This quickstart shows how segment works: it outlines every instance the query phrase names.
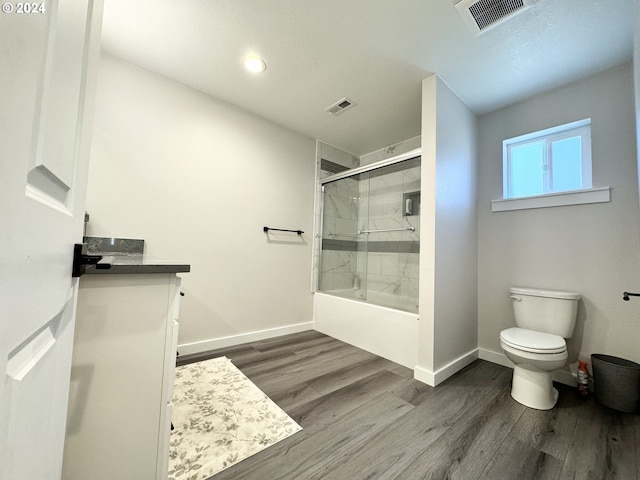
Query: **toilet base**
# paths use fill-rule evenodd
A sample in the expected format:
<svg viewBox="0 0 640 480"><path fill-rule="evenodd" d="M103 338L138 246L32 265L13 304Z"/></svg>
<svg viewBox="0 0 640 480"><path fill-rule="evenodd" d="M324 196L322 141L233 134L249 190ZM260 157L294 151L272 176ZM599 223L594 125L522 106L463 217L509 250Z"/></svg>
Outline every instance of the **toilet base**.
<svg viewBox="0 0 640 480"><path fill-rule="evenodd" d="M543 371L534 367L528 366L516 365L514 368L511 395L516 401L530 408L541 410L551 410L555 405L558 398L558 391L553 386L552 373L547 371Z"/></svg>

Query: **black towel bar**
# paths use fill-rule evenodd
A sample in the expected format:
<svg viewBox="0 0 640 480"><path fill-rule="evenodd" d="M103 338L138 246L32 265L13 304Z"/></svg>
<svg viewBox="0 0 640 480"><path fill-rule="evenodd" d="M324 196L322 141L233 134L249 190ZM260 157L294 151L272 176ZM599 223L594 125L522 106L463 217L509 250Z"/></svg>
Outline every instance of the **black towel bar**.
<svg viewBox="0 0 640 480"><path fill-rule="evenodd" d="M630 300L629 296L636 296L640 297L640 295L639 293L623 292L623 300L628 301Z"/></svg>
<svg viewBox="0 0 640 480"><path fill-rule="evenodd" d="M272 230L276 231L291 232L296 233L299 235L303 234L305 232L301 230L281 229L268 227L266 226L263 227L263 232L267 233L268 231Z"/></svg>

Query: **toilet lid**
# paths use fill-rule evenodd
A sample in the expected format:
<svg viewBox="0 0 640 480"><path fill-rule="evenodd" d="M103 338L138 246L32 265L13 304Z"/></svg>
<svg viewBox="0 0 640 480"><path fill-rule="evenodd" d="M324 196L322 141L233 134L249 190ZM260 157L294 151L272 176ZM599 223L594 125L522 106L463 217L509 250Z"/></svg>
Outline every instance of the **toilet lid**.
<svg viewBox="0 0 640 480"><path fill-rule="evenodd" d="M557 335L539 332L521 328L515 327L501 331L500 336L502 341L513 348L534 353L559 353L566 350L566 344L564 339Z"/></svg>

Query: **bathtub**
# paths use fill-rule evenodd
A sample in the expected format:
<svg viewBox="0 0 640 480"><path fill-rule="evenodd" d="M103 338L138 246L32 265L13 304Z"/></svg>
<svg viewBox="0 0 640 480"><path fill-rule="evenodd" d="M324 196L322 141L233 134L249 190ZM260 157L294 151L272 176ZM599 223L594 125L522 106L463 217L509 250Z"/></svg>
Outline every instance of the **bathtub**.
<svg viewBox="0 0 640 480"><path fill-rule="evenodd" d="M360 300L343 297L350 293L339 291L334 294L315 292L314 297L314 328L320 332L412 369L417 365L418 355L418 314L376 305ZM382 303L389 303L398 299L386 299L377 299ZM374 295L386 295L378 292Z"/></svg>

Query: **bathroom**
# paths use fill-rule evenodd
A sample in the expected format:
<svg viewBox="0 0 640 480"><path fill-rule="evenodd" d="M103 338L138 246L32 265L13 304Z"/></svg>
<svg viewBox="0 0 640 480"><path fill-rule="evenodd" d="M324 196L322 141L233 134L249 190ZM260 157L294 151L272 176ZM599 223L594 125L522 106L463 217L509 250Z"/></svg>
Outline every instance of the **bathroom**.
<svg viewBox="0 0 640 480"><path fill-rule="evenodd" d="M248 8L249 3L189 2L121 2L120 25L108 32L118 0L106 3L103 51L79 39L99 36L101 0L84 4L56 2L34 15L11 15L12 3L4 5L3 36L12 44L37 45L37 49L7 49L5 59L17 66L5 80L8 156L21 162L5 162L13 196L22 207L7 210L26 242L11 235L6 253L8 293L19 292L21 306L42 310L43 302L30 303L35 278L62 278L65 242L36 233L49 222L24 220L22 211L54 207L48 214L81 228L88 162L73 162L91 157L86 210L91 214L87 235L144 238L150 255L182 259L194 267L185 284L179 352L190 353L319 328L320 216L318 160L323 158L320 138L358 157L395 150L406 140L420 138L419 229L419 261L410 283L417 287L409 378L419 389L440 384L469 363L505 371L507 360L500 350L499 333L514 323L508 291L513 285L577 291L581 296L566 369L558 373L560 382L572 383L576 360L598 351L638 361L635 301L622 302L621 291L636 289L639 283L638 158L640 99L640 38L635 30L637 1L621 0L619 10L593 2L579 6L581 15L602 28L585 28L562 2L546 2L517 21L481 37L466 31L451 2L411 3L416 11L374 2L367 6L367 22L354 22L363 9L336 2L333 8L346 8L349 37L339 42L314 15L300 15L274 8L225 18L217 8ZM500 145L505 138L581 119L593 122L593 185L612 194L605 203L496 212L491 207L502 197ZM1 393L10 399L0 421L27 439L30 429L13 429L19 416L44 433L50 427L62 432L65 386L56 375L39 375L60 357L26 349L34 340L68 358L75 297L57 296L36 325L9 320L32 315L9 315L5 324L15 337L3 343L4 363L11 378ZM271 28L247 29L256 45L262 45L258 33L278 32L268 38L294 45L290 38L313 39L314 57L301 56L294 70L305 75L303 81L287 82L269 57L268 76L243 76L239 53L227 46L231 26L252 19ZM349 53L348 45L367 55L343 55L353 73L352 84L334 85L329 98L318 98L323 71L342 81L341 66L330 61L335 53ZM22 400L33 383L58 386L54 401L42 409ZM554 47L554 55L535 42L512 43L498 40L519 38L526 18L545 28L527 30ZM361 103L336 120L321 110L344 94ZM196 60L200 46L209 64L199 85L171 75L207 65ZM472 53L533 47L537 55L511 55L511 62ZM4 471L30 463L13 458L13 450L32 456L20 441L5 451ZM207 7L207 14L176 22L177 6ZM392 86L394 96L362 95L355 86ZM21 383L23 352L38 360L29 381ZM269 115L259 108L282 91L292 94L270 111L287 113ZM41 157L43 147L62 139L69 152ZM385 120L356 134L340 125L364 124L363 119ZM301 128L312 111L329 129ZM303 13L327 13L325 6L304 1ZM580 53L558 62L559 51L569 43ZM491 91L516 92L499 102L484 99ZM225 83L236 96L206 89L211 84ZM463 43L432 42L437 30ZM414 216L415 196L399 203ZM77 282L65 275L57 285L75 289ZM356 274L350 288L361 291L364 279ZM57 253L39 255L48 262L37 262L36 247ZM175 345L169 345L166 365L173 365ZM138 50L137 58L126 57L126 45ZM39 293L65 293L58 287L40 289ZM84 21L92 16L91 28L72 28ZM406 107L407 115L393 115L399 103ZM266 226L292 228L295 233L269 230ZM40 196L41 186L52 190L53 198ZM140 343L134 327L125 339ZM72 216L59 216L69 205L75 207ZM213 31L225 41L205 41ZM69 122L58 121L58 111L69 114ZM274 29L271 23L286 20L286 28ZM66 169L60 170L48 161L61 160ZM67 183L78 179L78 188L70 192ZM551 25L546 13L561 13ZM584 37L572 35L573 28L583 29ZM23 415L22 405L39 415ZM18 256L29 269L16 268ZM497 63L495 70L476 61ZM94 79L98 81L94 114ZM356 327L356 337L370 326ZM41 469L49 455L31 469ZM567 42L554 42L560 32ZM388 340L391 350L403 348ZM402 25L391 25L403 15Z"/></svg>
<svg viewBox="0 0 640 480"><path fill-rule="evenodd" d="M634 302L622 302L621 293L640 283L638 257L640 246L634 107L624 99L634 96L632 65L627 63L477 118L437 76L423 82L423 106L435 100L446 102L448 115L432 110L406 139L420 136L422 151L421 174L418 361L415 368L416 378L432 385L440 382L477 357L507 365L499 344L499 332L513 323L508 287L531 286L577 291L582 295L574 337L569 341L570 369L580 356L603 352L637 361ZM318 184L315 167L318 156L316 141L104 54L101 59L87 208L91 215L90 235L120 233L146 239L149 254L172 258L182 251L193 268L185 282L180 337L181 351L191 353L314 328L314 231L319 214L315 206ZM512 135L587 117L592 117L594 185L612 188L610 203L491 213L491 201L501 197L501 142ZM304 230L301 236L278 232L263 233L263 225ZM568 369L559 380L569 384L572 379ZM613 91L617 95L594 95L593 91ZM119 183L118 194L113 196L113 182Z"/></svg>

